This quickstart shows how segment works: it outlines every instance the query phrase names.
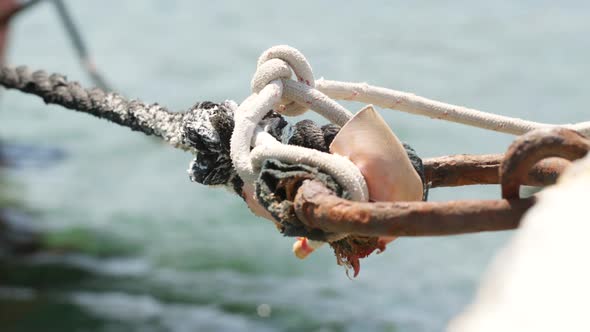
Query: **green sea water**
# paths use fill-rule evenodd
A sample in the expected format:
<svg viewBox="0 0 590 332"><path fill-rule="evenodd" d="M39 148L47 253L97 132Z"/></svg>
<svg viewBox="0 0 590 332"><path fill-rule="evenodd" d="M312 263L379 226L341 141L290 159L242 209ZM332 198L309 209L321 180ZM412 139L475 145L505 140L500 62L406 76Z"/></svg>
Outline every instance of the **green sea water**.
<svg viewBox="0 0 590 332"><path fill-rule="evenodd" d="M0 139L9 146L34 147L33 152L20 155L22 166L1 171L2 202L28 214L43 235L44 253L25 257L4 257L0 263L0 331L439 331L472 300L478 281L497 250L510 238L511 232L435 238L405 238L394 241L384 253L364 259L359 277L351 281L326 247L301 262L291 254L292 240L281 236L269 222L252 216L239 198L228 192L190 183L186 170L192 157L130 130L55 106L46 106L37 97L4 90L0 97ZM459 1L451 3L432 1L319 2L146 0L67 1L99 67L118 90L128 97L162 104L174 110L184 110L198 101L242 100L249 94L249 84L259 54L272 45L287 44L299 48L312 64L316 78L367 82L487 111L543 122L564 123L588 120L587 91L590 86L589 5L583 1ZM48 2L20 16L13 26L8 63L65 74L87 86L92 84L81 69L52 6ZM379 110L394 131L425 157L461 153L499 153L505 151L513 137L388 110ZM497 198L501 194L497 186L431 190L430 200ZM58 151L39 159L37 151ZM362 104L346 103L351 110L361 109Z"/></svg>

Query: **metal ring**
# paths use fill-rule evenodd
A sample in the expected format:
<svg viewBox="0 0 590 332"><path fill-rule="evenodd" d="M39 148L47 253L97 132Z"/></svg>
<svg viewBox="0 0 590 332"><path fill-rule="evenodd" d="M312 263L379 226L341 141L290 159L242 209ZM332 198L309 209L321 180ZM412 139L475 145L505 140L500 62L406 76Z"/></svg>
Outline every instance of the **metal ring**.
<svg viewBox="0 0 590 332"><path fill-rule="evenodd" d="M530 169L538 162L546 158L553 157L559 157L572 161L584 157L590 149L590 141L584 136L574 130L563 128L551 128L534 130L519 137L513 142L506 153L500 168L500 180L502 191L502 197L506 199L515 199L520 197L519 190Z"/></svg>

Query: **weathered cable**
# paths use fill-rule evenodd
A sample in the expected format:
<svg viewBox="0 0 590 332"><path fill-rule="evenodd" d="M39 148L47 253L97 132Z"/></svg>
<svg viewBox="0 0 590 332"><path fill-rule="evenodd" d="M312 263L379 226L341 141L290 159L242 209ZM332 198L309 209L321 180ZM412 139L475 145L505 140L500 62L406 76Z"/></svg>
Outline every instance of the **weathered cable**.
<svg viewBox="0 0 590 332"><path fill-rule="evenodd" d="M46 104L55 104L63 107L92 115L149 135L154 135L162 138L173 146L185 150L194 150L191 146L182 141L182 125L185 119L193 116L192 112L176 113L170 112L164 107L157 104L146 104L138 100L128 100L117 93L106 93L99 88L87 89L80 86L78 82L69 82L65 76L57 74L48 74L44 71L31 72L25 67L19 67L15 68L4 66L0 69L0 84L9 89L15 89L41 97Z"/></svg>

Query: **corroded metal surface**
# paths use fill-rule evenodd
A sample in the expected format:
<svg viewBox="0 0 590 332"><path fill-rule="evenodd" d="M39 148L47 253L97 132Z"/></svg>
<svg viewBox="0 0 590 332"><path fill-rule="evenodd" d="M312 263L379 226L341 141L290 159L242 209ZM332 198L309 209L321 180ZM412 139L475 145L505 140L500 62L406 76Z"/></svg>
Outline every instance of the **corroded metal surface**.
<svg viewBox="0 0 590 332"><path fill-rule="evenodd" d="M519 197L519 188L527 174L533 165L537 164L543 159L551 157L558 157L570 160L575 160L581 158L587 154L590 149L590 141L584 136L573 130L562 128L555 128L553 129L545 129L535 130L519 137L512 143L507 152L500 168L500 180L502 187L502 197L508 199L515 199Z"/></svg>
<svg viewBox="0 0 590 332"><path fill-rule="evenodd" d="M299 188L295 201L295 211L301 222L311 229L320 229L330 232L341 232L367 236L425 236L448 235L488 231L496 231L518 228L520 218L534 203L534 198L518 200L472 200L441 202L409 202L365 203L349 201L336 196L318 181L307 181Z"/></svg>
<svg viewBox="0 0 590 332"><path fill-rule="evenodd" d="M440 202L407 202L367 203L355 202L340 198L318 181L305 181L299 189L295 198L294 207L298 219L310 230L320 229L325 232L339 232L365 236L424 236L447 235L512 229L518 227L521 217L535 202L535 198L519 199L518 191L521 184L541 186L555 183L558 176L569 165L569 161L583 157L590 149L590 141L575 131L561 128L535 130L516 139L505 155L460 155L426 159L425 164L425 177L431 182L433 187L444 186L456 186L472 184L501 184L503 200L471 200Z"/></svg>
<svg viewBox="0 0 590 332"><path fill-rule="evenodd" d="M426 181L431 183L431 188L442 187L450 187L480 184L500 184L499 168L505 155L501 154L471 155L465 154L461 154L424 159L424 165ZM559 174L571 163L567 160L558 158L550 158L542 161L530 168L528 175L523 180L522 184L533 186L544 186L554 184Z"/></svg>

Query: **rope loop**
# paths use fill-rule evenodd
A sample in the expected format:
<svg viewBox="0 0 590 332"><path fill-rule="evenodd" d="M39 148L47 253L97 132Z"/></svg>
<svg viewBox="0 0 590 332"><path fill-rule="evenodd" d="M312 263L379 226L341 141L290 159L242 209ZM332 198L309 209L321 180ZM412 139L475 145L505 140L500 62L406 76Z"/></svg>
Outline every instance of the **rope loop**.
<svg viewBox="0 0 590 332"><path fill-rule="evenodd" d="M252 81L251 85L253 93L258 93L265 86L273 80L280 79L290 79L293 73L298 81L312 88L315 88L315 79L310 64L302 53L298 50L292 47L285 45L280 45L272 47L264 52L259 58L257 64L257 69ZM299 116L306 112L308 108L306 106L282 97L280 104L276 107L276 111L287 116Z"/></svg>
<svg viewBox="0 0 590 332"><path fill-rule="evenodd" d="M261 90L272 81L282 79L290 79L293 73L290 66L284 61L280 59L270 59L259 66L256 71L251 82L251 88L253 93L260 93Z"/></svg>
<svg viewBox="0 0 590 332"><path fill-rule="evenodd" d="M303 83L311 87L315 87L315 81L311 66L303 54L295 48L285 45L280 45L269 48L259 58L257 64L257 69L264 63L272 59L279 59L287 62L294 72L298 81Z"/></svg>
<svg viewBox="0 0 590 332"><path fill-rule="evenodd" d="M259 123L268 112L272 109L286 115L298 115L304 113L309 106L318 108L318 112L339 125L344 124L352 115L351 113L326 96L314 90L315 83L311 67L301 52L291 47L282 45L273 47L263 53L258 60L256 72L251 82L252 95L242 102L235 114L235 124L230 143L230 155L235 169L244 182L252 184L256 181L262 162L270 158L289 163L300 162L316 167L332 175L351 196L353 200L368 201L368 189L363 176L358 167L347 158L303 147L283 144L260 128ZM284 98L286 89L295 90L288 96L294 96L293 100ZM322 103L305 103L305 99L317 100ZM297 82L291 79L293 72L297 78ZM296 90L298 86L306 89ZM294 88L289 83L295 84Z"/></svg>

